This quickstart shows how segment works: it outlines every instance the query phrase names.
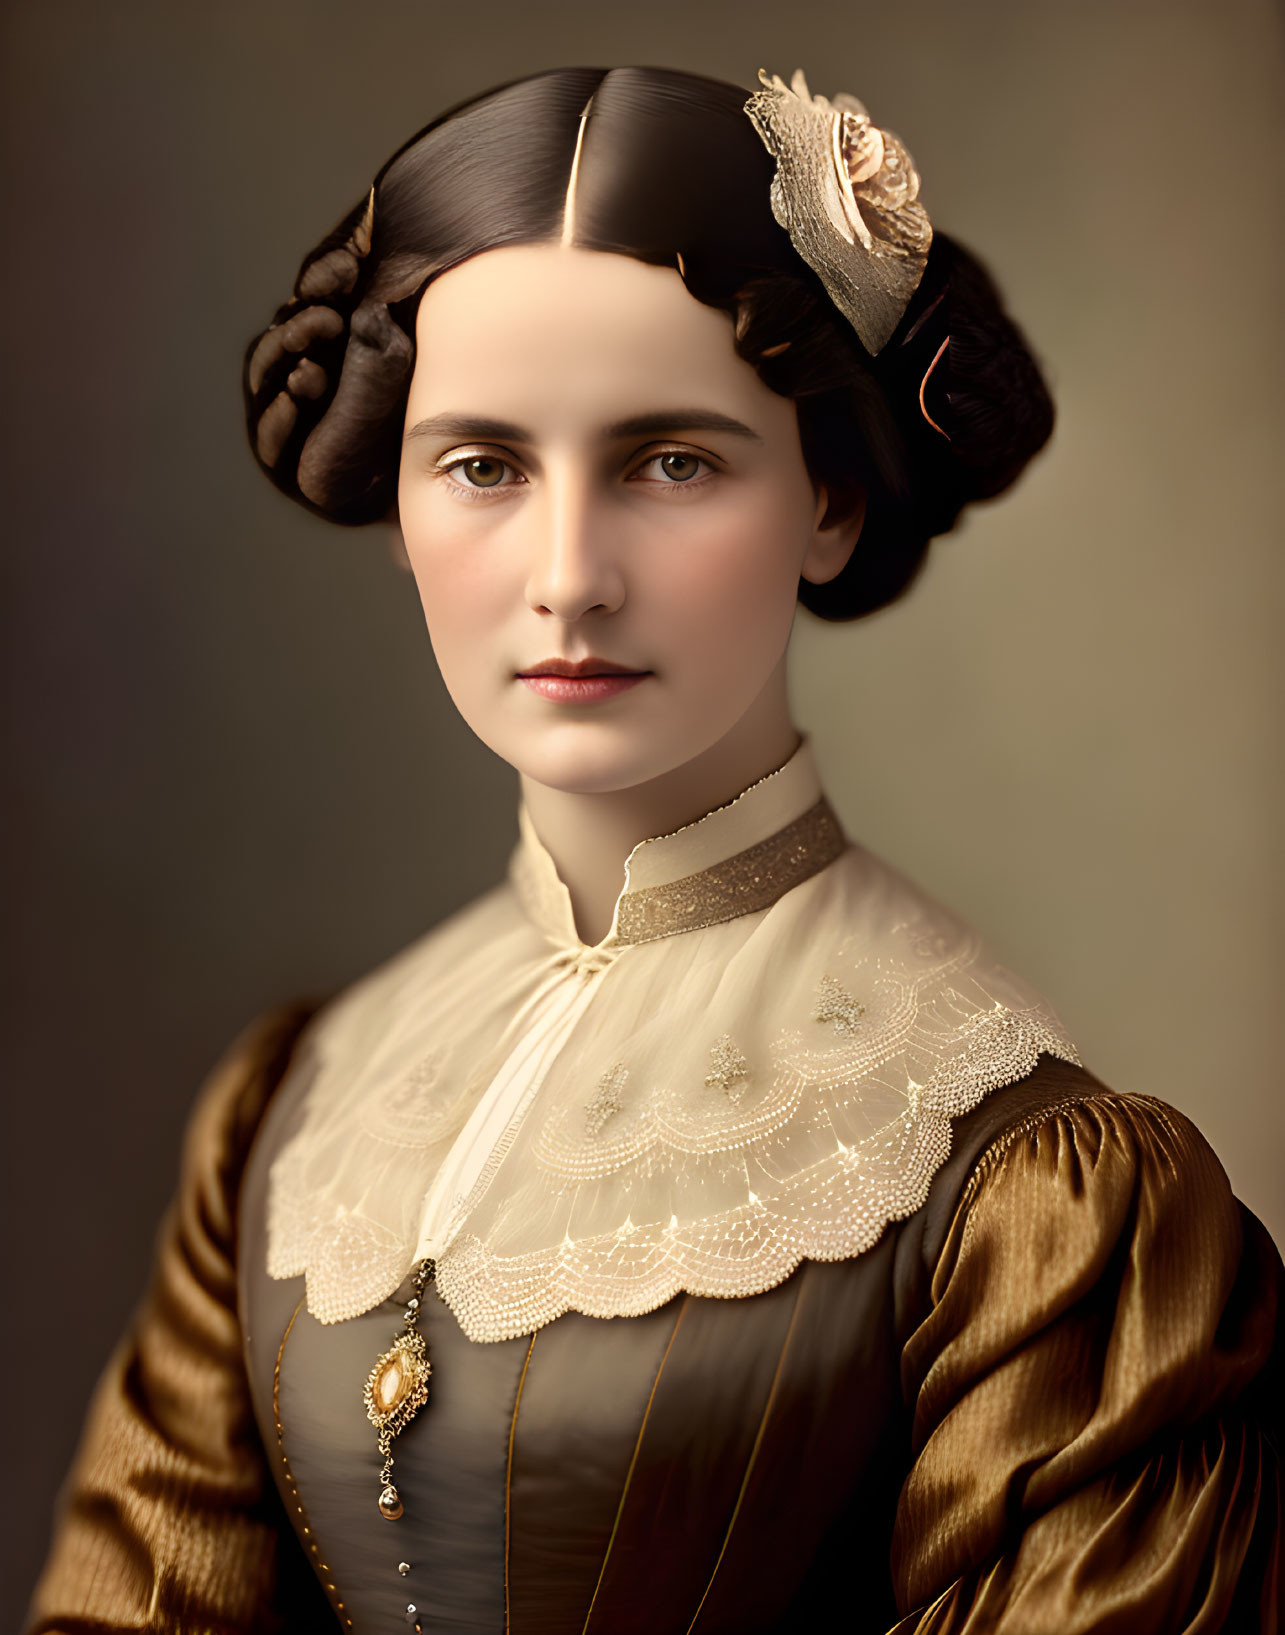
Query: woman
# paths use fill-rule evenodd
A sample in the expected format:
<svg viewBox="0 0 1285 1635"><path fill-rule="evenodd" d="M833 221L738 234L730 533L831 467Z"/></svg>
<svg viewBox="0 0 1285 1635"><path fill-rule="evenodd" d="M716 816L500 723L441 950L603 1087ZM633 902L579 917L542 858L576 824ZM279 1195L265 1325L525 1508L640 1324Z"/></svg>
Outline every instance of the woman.
<svg viewBox="0 0 1285 1635"><path fill-rule="evenodd" d="M1043 1000L993 961L970 928L840 831L787 702L785 656L796 600L827 619L851 618L894 600L968 501L1001 492L1049 436L1052 409L1036 368L979 264L928 224L910 156L856 104L765 79L757 93L669 71L573 69L535 76L455 109L393 156L366 198L304 262L293 297L246 355L248 419L258 460L285 492L338 523L398 522L443 677L466 722L521 775L521 838L506 881L325 1005L270 1014L238 1041L201 1098L152 1293L101 1386L32 1627L256 1629L318 1621L444 1631L1274 1629L1281 1482L1270 1391L1279 1357L1280 1257L1182 1115L1094 1080Z"/></svg>

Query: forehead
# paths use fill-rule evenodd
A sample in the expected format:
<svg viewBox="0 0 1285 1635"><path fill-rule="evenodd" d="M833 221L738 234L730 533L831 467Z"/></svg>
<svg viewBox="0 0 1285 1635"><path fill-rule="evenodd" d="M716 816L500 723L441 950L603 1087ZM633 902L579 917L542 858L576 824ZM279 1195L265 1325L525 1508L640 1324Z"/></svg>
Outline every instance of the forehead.
<svg viewBox="0 0 1285 1635"><path fill-rule="evenodd" d="M444 410L480 409L547 421L593 414L615 419L622 410L689 399L734 412L770 413L778 400L734 350L731 318L689 295L676 268L652 266L625 255L550 244L503 247L471 258L433 280L424 293L417 316L417 349L409 413L416 415Z"/></svg>

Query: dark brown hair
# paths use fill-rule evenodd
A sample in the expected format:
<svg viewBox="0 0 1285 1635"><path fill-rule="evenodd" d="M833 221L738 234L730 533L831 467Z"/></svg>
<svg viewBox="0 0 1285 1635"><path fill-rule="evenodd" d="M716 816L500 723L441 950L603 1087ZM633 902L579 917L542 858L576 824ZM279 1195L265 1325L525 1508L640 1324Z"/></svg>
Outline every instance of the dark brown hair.
<svg viewBox="0 0 1285 1635"><path fill-rule="evenodd" d="M825 585L800 584L800 601L825 619L854 618L894 601L916 577L932 537L950 530L964 505L1009 487L1052 432L1053 405L1036 364L983 266L945 233L936 232L925 275L892 339L872 358L773 216L768 198L775 165L744 112L744 88L671 70L571 68L546 72L492 90L447 112L403 146L380 170L373 189L303 261L292 295L246 352L243 385L252 447L263 469L282 492L332 521L357 526L387 517L395 501L402 424L415 354L415 313L424 288L435 275L488 248L558 239L581 114L592 96L577 175L575 243L679 268L692 295L732 316L736 349L772 390L795 400L807 467L839 516L865 492L868 508L859 546L841 575Z"/></svg>

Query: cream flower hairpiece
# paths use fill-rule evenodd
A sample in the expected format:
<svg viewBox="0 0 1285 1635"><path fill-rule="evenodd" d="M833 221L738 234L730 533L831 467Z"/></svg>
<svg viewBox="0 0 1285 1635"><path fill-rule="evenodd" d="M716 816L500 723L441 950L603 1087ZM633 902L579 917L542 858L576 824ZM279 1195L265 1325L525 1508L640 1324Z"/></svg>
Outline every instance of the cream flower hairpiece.
<svg viewBox="0 0 1285 1635"><path fill-rule="evenodd" d="M922 277L932 239L931 223L918 199L919 176L904 145L892 133L873 125L864 106L851 95L811 96L803 71L797 70L790 85L760 69L761 89L750 96L744 108L777 165L770 196L775 219L787 230L797 251L819 276L832 300L853 326L867 352L877 354L892 335Z"/></svg>

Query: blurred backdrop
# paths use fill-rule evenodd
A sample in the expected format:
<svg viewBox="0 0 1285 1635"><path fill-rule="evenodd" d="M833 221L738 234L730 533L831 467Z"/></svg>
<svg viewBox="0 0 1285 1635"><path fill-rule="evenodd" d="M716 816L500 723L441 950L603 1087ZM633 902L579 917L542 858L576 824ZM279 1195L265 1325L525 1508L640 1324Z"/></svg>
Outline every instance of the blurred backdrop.
<svg viewBox="0 0 1285 1635"><path fill-rule="evenodd" d="M1015 491L940 544L906 604L859 626L828 628L799 616L795 700L848 831L968 917L1060 1010L1090 1067L1115 1088L1163 1096L1199 1121L1246 1202L1285 1240L1278 1022L1283 981L1281 817L1282 23L1268 0L902 0L650 1L642 7L495 0L478 10L426 0L165 4L25 0L4 12L6 464L8 701L6 1204L6 1609L23 1606L91 1385L141 1288L186 1114L204 1071L250 1017L283 998L340 987L496 879L515 834L515 779L462 727L438 681L410 578L394 566L382 533L332 531L274 493L244 448L239 397L241 349L288 292L300 255L358 199L391 149L447 105L497 82L558 63L663 63L752 84L756 70L807 68L814 91L852 90L911 146L931 216L988 260L1045 363L1061 408L1056 440Z"/></svg>

